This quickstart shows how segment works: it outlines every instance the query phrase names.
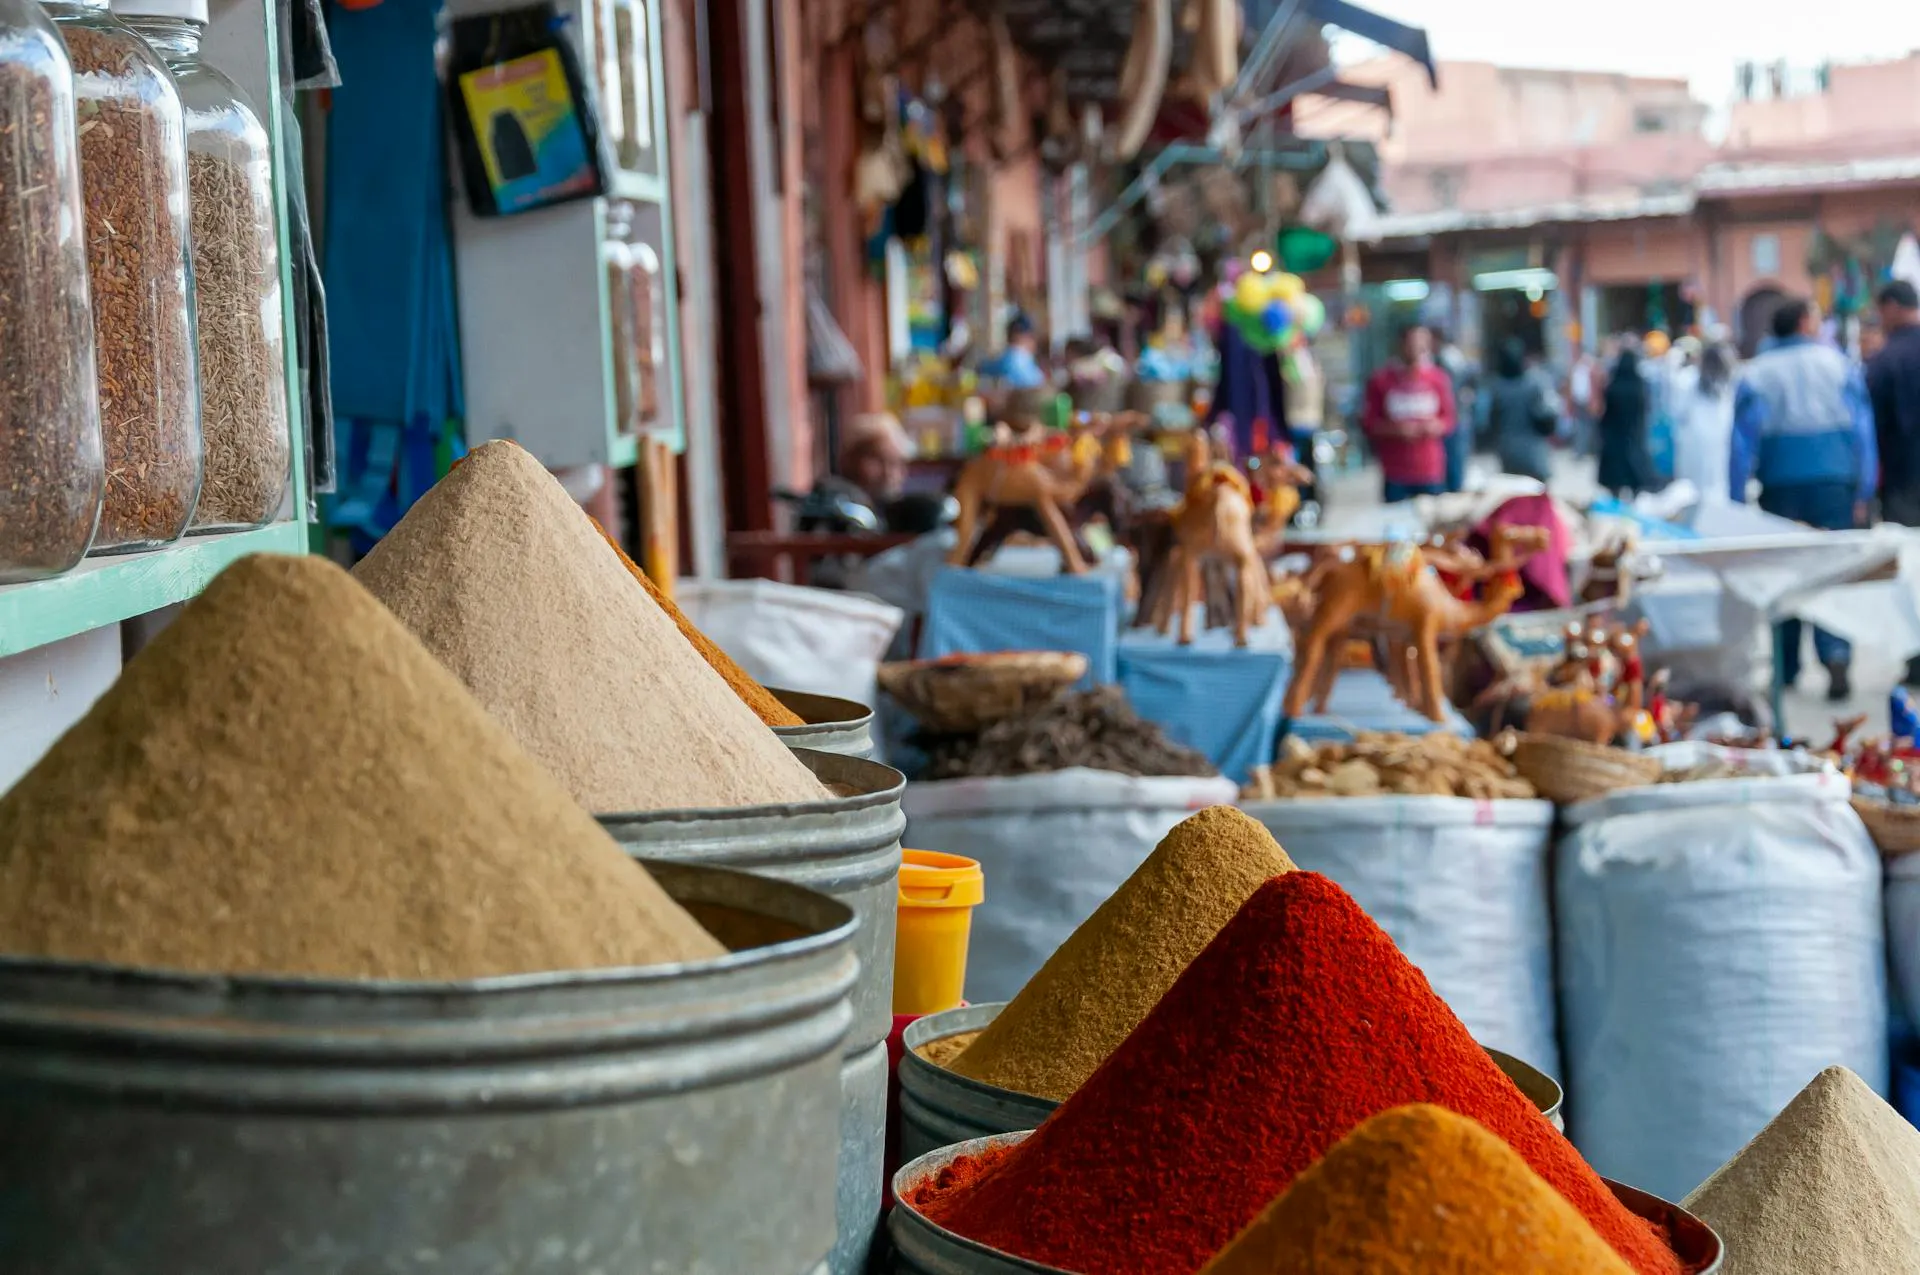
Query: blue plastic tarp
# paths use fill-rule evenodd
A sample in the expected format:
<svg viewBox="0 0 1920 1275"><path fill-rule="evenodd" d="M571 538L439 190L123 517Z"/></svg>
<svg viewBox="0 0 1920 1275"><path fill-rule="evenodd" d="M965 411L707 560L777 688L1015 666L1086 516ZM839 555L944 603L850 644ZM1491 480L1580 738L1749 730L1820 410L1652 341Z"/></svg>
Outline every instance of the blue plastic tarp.
<svg viewBox="0 0 1920 1275"><path fill-rule="evenodd" d="M1117 674L1116 652L1122 604L1122 582L1116 574L1104 573L1036 579L1014 577L951 567L936 575L931 585L919 653L922 658L936 658L950 654L1014 650L1076 651L1087 656L1089 668L1082 687L1114 682Z"/></svg>
<svg viewBox="0 0 1920 1275"><path fill-rule="evenodd" d="M1290 668L1286 628L1277 614L1252 634L1249 648L1235 648L1228 628L1200 632L1191 646L1180 647L1171 635L1165 637L1149 630L1132 630L1121 639L1118 659L1119 681L1135 711L1161 728L1171 739L1200 751L1229 779L1245 784L1253 767L1271 760Z"/></svg>

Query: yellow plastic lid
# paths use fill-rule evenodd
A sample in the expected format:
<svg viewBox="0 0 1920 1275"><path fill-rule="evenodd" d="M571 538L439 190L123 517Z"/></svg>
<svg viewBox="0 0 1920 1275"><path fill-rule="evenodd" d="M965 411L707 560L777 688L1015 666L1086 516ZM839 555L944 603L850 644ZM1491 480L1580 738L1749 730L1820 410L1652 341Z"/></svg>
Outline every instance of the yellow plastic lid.
<svg viewBox="0 0 1920 1275"><path fill-rule="evenodd" d="M975 907L984 900L984 874L979 862L962 856L939 852L908 849L904 851L899 883L899 902L905 906L936 908Z"/></svg>

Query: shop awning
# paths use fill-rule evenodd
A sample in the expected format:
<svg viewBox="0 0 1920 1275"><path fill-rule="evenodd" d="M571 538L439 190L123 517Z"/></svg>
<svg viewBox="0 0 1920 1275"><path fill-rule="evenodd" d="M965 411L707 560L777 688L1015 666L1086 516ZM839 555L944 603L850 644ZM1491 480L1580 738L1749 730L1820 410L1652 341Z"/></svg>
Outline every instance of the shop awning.
<svg viewBox="0 0 1920 1275"><path fill-rule="evenodd" d="M1346 0L1304 0L1303 9L1312 18L1322 23L1334 26L1399 53L1417 62L1427 70L1431 85L1438 87L1437 68L1425 30L1386 17ZM1283 0L1250 0L1250 10L1255 3L1277 7Z"/></svg>

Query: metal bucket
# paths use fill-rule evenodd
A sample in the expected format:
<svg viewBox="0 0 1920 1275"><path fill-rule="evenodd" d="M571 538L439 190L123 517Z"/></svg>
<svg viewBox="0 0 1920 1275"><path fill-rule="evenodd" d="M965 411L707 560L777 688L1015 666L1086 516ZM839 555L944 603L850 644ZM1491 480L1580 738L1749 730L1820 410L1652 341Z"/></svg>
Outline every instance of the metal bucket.
<svg viewBox="0 0 1920 1275"><path fill-rule="evenodd" d="M894 1252L893 1275L1064 1275L1057 1269L996 1251L949 1231L932 1222L904 1202L912 1188L962 1156L979 1154L996 1146L1016 1143L1029 1135L1030 1130L989 1136L936 1150L906 1163L893 1177L893 1192L898 1202L889 1215L889 1230Z"/></svg>
<svg viewBox="0 0 1920 1275"><path fill-rule="evenodd" d="M768 688L773 697L804 720L805 725L771 728L790 748L803 748L867 759L876 752L871 730L874 717L872 709L855 701L804 692Z"/></svg>
<svg viewBox="0 0 1920 1275"><path fill-rule="evenodd" d="M1715 1275L1724 1267L1724 1246L1720 1238L1707 1223L1678 1205L1621 1183L1603 1178L1604 1183L1630 1212L1665 1229L1673 1249L1680 1258L1685 1269L1697 1275Z"/></svg>
<svg viewBox="0 0 1920 1275"><path fill-rule="evenodd" d="M832 1186L820 1168L837 1153L839 1113L836 1074L856 973L851 910L810 890L717 869L653 864L659 883L728 944L766 943L698 964L413 984L199 976L0 958L0 1267L25 1275L340 1275L577 1275L584 1270L813 1273L835 1240Z"/></svg>
<svg viewBox="0 0 1920 1275"><path fill-rule="evenodd" d="M1505 1073L1556 1129L1564 1133L1565 1123L1562 1111L1564 1091L1558 1082L1529 1064L1506 1053L1482 1046L1501 1072Z"/></svg>
<svg viewBox="0 0 1920 1275"><path fill-rule="evenodd" d="M890 1214L889 1228L894 1250L893 1275L1062 1275L1057 1269L993 1250L938 1226L902 1202ZM1608 1179L1602 1179L1618 1200L1633 1214L1666 1229L1673 1249L1686 1269L1698 1275L1718 1275L1725 1263L1722 1241L1706 1223L1677 1205ZM977 1155L997 1146L1014 1144L1030 1135L1028 1130L977 1139L931 1152L904 1165L892 1180L896 1199L904 1201L914 1186L962 1156Z"/></svg>
<svg viewBox="0 0 1920 1275"><path fill-rule="evenodd" d="M1005 1001L964 1007L921 1017L908 1026L903 1034L904 1051L899 1065L900 1159L906 1163L937 1149L993 1135L1036 1128L1059 1104L1054 1100L1025 1094L980 1082L932 1063L917 1053L918 1049L939 1039L983 1029L1004 1009Z"/></svg>
<svg viewBox="0 0 1920 1275"><path fill-rule="evenodd" d="M922 1017L910 1024L903 1034L904 1051L899 1067L902 1160L911 1160L938 1148L986 1136L1036 1128L1059 1104L1053 1100L1020 1093L971 1079L928 1061L917 1052L919 1048L946 1037L984 1029L1005 1006L1002 1002L968 1006ZM1530 1065L1501 1052L1487 1048L1488 1055L1557 1129L1565 1130L1560 1112L1563 1096L1559 1084Z"/></svg>
<svg viewBox="0 0 1920 1275"><path fill-rule="evenodd" d="M849 787L855 795L808 802L732 809L659 811L597 816L603 827L632 854L640 857L732 867L810 887L845 902L861 921L853 942L861 965L853 996L854 1022L845 1042L843 1087L850 1113L843 1125L841 1161L845 1167L839 1211L840 1235L831 1263L832 1275L854 1275L863 1270L880 1218L884 1185L886 1086L869 1084L864 1070L872 1050L883 1045L892 1028L892 986L903 819L899 803L906 782L899 772L873 761L798 747L792 751L824 783Z"/></svg>

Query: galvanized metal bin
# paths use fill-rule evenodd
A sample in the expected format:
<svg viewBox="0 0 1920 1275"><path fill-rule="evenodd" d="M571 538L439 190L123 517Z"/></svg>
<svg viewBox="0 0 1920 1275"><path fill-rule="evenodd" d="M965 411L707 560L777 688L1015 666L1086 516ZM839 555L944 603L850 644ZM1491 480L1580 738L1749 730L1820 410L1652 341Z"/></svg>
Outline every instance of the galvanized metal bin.
<svg viewBox="0 0 1920 1275"><path fill-rule="evenodd" d="M0 1265L16 1275L577 1275L589 1271L813 1274L835 1240L832 1179L820 1170L837 1153L839 1053L851 1020L854 919L845 905L792 885L713 868L654 864L659 882L728 944L764 943L700 964L422 984L203 977L9 958L0 962Z"/></svg>
<svg viewBox="0 0 1920 1275"><path fill-rule="evenodd" d="M847 1116L842 1133L841 1233L830 1264L833 1275L860 1275L879 1225L884 1185L886 1086L867 1080L872 1050L883 1045L892 1028L892 987L902 834L905 822L899 806L905 782L900 773L877 762L798 747L793 753L823 782L853 794L810 802L716 810L658 811L598 816L603 827L631 853L642 858L728 866L807 886L846 902L861 921L854 941L861 968L853 999L855 1019L844 1046Z"/></svg>
<svg viewBox="0 0 1920 1275"><path fill-rule="evenodd" d="M1058 1106L1057 1102L980 1082L927 1061L917 1050L937 1040L985 1028L1006 1005L1002 1002L962 1007L916 1019L903 1033L904 1052L897 1071L900 1087L900 1156L908 1161L942 1147L987 1136L1036 1128ZM1490 1048L1488 1055L1557 1129L1565 1130L1561 1112L1563 1093L1558 1083L1527 1063Z"/></svg>
<svg viewBox="0 0 1920 1275"><path fill-rule="evenodd" d="M871 708L858 702L835 697L768 687L774 697L804 720L805 726L771 728L788 746L869 759L876 753L872 730L874 714Z"/></svg>
<svg viewBox="0 0 1920 1275"><path fill-rule="evenodd" d="M900 1089L900 1158L905 1163L943 1147L992 1135L1036 1128L1059 1105L1054 1100L1023 1094L968 1078L926 1060L917 1049L943 1038L984 1029L1006 1005L1000 1002L963 1007L918 1018L903 1033L904 1052L897 1070Z"/></svg>
<svg viewBox="0 0 1920 1275"><path fill-rule="evenodd" d="M1706 1222L1679 1205L1611 1179L1602 1178L1606 1185L1630 1212L1665 1229L1674 1251L1682 1260L1683 1268L1697 1275L1717 1275L1724 1267L1724 1243Z"/></svg>
<svg viewBox="0 0 1920 1275"><path fill-rule="evenodd" d="M964 1155L977 1155L999 1145L1015 1143L1029 1136L1030 1130L981 1138L933 1151L906 1164L895 1173L892 1186L897 1203L889 1217L889 1232L893 1245L893 1275L1064 1275L1060 1270L999 1252L940 1227L903 1202L914 1186Z"/></svg>

